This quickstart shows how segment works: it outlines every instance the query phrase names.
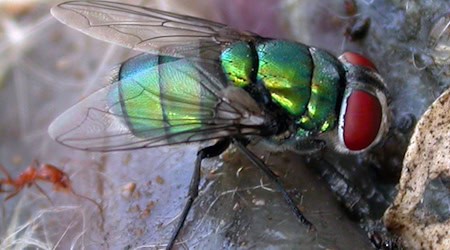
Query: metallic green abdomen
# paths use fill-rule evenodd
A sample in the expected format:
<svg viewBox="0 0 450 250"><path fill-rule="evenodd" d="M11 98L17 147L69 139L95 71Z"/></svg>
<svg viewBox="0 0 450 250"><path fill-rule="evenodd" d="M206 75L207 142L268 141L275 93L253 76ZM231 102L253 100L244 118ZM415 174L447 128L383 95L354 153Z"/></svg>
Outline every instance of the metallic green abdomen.
<svg viewBox="0 0 450 250"><path fill-rule="evenodd" d="M143 54L129 60L121 65L118 77L119 83L110 93L108 97L109 106L115 109L111 111L120 117L134 135L138 137L155 137L170 134L177 134L201 127L200 119L206 111L205 105L212 97L210 93L204 90L199 82L198 71L193 65L174 57ZM183 100L182 105L179 100Z"/></svg>
<svg viewBox="0 0 450 250"><path fill-rule="evenodd" d="M270 93L271 100L284 110L291 116L295 118L300 130L325 132L333 128L336 120L338 104L343 85L345 74L340 62L335 57L324 51L306 46L298 43L276 40L269 40L253 45L243 42L233 44L223 51L221 56L222 66L228 80L236 86L248 89L260 84Z"/></svg>

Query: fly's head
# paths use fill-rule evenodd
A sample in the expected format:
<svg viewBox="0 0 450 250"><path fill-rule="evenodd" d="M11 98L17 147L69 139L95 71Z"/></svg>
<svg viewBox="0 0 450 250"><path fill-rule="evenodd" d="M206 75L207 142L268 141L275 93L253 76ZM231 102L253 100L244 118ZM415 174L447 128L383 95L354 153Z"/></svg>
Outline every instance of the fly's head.
<svg viewBox="0 0 450 250"><path fill-rule="evenodd" d="M387 92L385 84L378 72L374 64L368 59L358 54L350 52L347 52L338 57L346 71L346 84L338 120L337 135L334 136L333 143L337 151L345 153L358 153L366 151L377 144L386 135L389 125L389 116Z"/></svg>

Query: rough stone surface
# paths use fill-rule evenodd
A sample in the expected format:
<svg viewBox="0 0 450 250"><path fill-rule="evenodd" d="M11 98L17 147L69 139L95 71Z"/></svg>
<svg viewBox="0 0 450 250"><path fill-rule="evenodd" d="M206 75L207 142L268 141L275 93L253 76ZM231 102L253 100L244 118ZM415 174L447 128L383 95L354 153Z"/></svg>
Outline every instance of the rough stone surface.
<svg viewBox="0 0 450 250"><path fill-rule="evenodd" d="M430 181L437 178L450 178L450 160L449 156L450 138L450 90L448 90L437 99L426 112L418 123L412 138L411 143L405 156L399 187L399 192L393 204L386 212L384 216L384 220L387 227L402 237L403 244L408 248L419 249L450 249L450 219L440 222L426 216L422 216L416 211L422 203L425 190Z"/></svg>

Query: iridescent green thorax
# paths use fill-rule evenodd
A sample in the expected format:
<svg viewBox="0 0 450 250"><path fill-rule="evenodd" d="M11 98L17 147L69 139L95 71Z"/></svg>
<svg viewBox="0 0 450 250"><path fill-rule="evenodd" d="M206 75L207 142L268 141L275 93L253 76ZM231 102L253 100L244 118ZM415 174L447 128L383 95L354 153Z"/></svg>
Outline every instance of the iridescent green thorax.
<svg viewBox="0 0 450 250"><path fill-rule="evenodd" d="M298 117L304 113L311 94L310 87L310 82L313 68L312 61L307 47L301 44L283 41L277 41L273 40L256 45L259 60L258 71L258 81L261 82L270 93L273 101L282 107L291 115Z"/></svg>
<svg viewBox="0 0 450 250"><path fill-rule="evenodd" d="M182 60L172 57L143 54L130 59L121 66L118 78L119 82L110 94L108 98L110 107L116 107L111 112L121 117L136 137L146 137L151 135L153 137L158 134L162 136L169 133L174 134L179 133L197 128L201 126L199 120L203 111L202 101L208 99L209 93L204 92L198 80L198 71L194 66ZM174 100L190 100L190 103L185 103L183 106ZM121 105L114 105L119 101Z"/></svg>
<svg viewBox="0 0 450 250"><path fill-rule="evenodd" d="M253 81L252 77L256 70L255 66L258 62L257 61L257 56L254 50L249 43L245 42L238 42L233 44L224 50L221 55L221 59L224 72L227 76L229 80L233 82L235 86L240 87L246 87Z"/></svg>
<svg viewBox="0 0 450 250"><path fill-rule="evenodd" d="M235 86L242 87L247 87L253 84L262 84L270 93L272 101L276 103L287 111L290 115L299 116L304 113L311 93L310 89L312 73L312 59L306 46L301 44L283 41L270 40L253 46L245 42L239 42L231 45L223 51L221 57L223 69L229 79Z"/></svg>
<svg viewBox="0 0 450 250"><path fill-rule="evenodd" d="M221 57L222 67L228 78L235 86L242 87L248 90L258 85L262 85L269 92L271 101L279 106L288 114L296 120L300 136L306 135L312 132L324 132L334 128L337 115L338 105L344 82L345 74L340 62L334 57L325 51L308 47L299 43L277 40L269 40L254 44L239 42L231 45L223 51Z"/></svg>
<svg viewBox="0 0 450 250"><path fill-rule="evenodd" d="M327 131L334 127L337 117L338 104L344 88L343 83L345 76L344 70L338 60L333 56L323 50L315 49L310 49L314 65L313 73L311 81L311 96L308 103L306 111L299 120L300 127L306 130L313 130L318 129L322 132Z"/></svg>

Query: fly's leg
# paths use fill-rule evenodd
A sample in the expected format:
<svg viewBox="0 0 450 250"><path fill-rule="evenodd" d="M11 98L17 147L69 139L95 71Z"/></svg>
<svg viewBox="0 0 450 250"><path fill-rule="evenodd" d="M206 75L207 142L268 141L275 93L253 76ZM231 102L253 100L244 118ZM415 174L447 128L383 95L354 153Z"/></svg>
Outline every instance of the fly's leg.
<svg viewBox="0 0 450 250"><path fill-rule="evenodd" d="M172 249L179 234L183 226L185 221L194 201L198 195L198 188L200 180L201 164L202 160L208 158L214 157L219 155L223 152L229 147L230 143L230 139L222 139L215 144L211 146L201 149L197 154L194 171L192 175L186 202L183 209L176 227L165 249Z"/></svg>
<svg viewBox="0 0 450 250"><path fill-rule="evenodd" d="M306 140L301 140L296 142L294 147L290 149L292 151L300 155L310 155L319 152L325 148L326 146L326 142L322 140L310 139Z"/></svg>
<svg viewBox="0 0 450 250"><path fill-rule="evenodd" d="M277 191L281 193L285 201L294 214L300 222L308 227L308 230L313 231L316 229L311 222L305 217L296 205L292 198L285 189L283 185L278 178L278 176L272 172L269 167L266 166L264 162L260 159L243 144L240 140L234 138L233 143L246 157L253 164L263 171L266 176L272 181L276 184Z"/></svg>

